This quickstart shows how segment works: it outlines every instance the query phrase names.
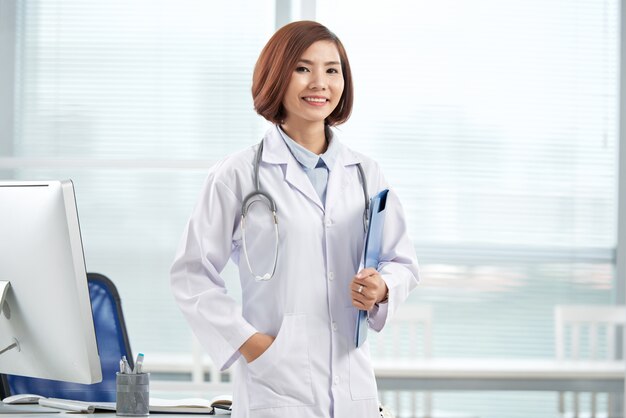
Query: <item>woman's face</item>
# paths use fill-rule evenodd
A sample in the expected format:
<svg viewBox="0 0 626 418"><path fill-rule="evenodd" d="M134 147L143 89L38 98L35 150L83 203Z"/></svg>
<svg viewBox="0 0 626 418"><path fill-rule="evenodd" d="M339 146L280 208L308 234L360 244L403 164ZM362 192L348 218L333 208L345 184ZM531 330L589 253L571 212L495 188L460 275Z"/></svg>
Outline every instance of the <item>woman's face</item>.
<svg viewBox="0 0 626 418"><path fill-rule="evenodd" d="M283 105L286 111L286 117L284 121L285 125L304 125L312 123L323 123L325 118L329 116L338 104L344 90L344 82L339 53L335 44L330 41L318 41L311 45L302 55L291 77L287 90L283 99Z"/></svg>

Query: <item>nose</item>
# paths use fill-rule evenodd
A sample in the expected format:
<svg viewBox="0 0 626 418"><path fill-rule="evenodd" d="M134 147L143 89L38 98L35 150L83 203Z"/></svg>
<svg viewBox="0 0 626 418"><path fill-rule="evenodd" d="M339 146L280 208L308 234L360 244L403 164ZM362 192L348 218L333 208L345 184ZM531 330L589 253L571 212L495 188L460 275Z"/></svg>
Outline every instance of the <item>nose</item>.
<svg viewBox="0 0 626 418"><path fill-rule="evenodd" d="M326 78L325 73L321 72L314 72L313 74L312 72L312 77L309 84L309 88L313 90L325 90L327 87L328 82L327 82Z"/></svg>

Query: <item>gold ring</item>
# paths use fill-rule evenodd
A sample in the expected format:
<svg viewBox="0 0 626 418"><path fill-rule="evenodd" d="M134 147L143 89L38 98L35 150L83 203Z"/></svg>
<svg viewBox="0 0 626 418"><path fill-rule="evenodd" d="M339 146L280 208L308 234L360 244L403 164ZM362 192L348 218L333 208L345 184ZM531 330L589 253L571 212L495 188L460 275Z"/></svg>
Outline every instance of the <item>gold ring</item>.
<svg viewBox="0 0 626 418"><path fill-rule="evenodd" d="M359 285L359 287L357 291L357 292L361 294L363 289L363 285Z"/></svg>

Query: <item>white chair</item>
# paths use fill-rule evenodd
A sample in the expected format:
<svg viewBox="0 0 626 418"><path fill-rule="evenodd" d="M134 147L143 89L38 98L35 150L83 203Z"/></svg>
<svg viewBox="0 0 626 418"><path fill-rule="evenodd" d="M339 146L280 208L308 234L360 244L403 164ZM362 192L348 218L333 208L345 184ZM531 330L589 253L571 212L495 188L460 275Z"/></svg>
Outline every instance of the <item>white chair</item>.
<svg viewBox="0 0 626 418"><path fill-rule="evenodd" d="M626 323L626 306L580 305L556 306L554 310L556 359L558 360L589 361L607 361L618 360L616 353L616 331ZM565 393L559 392L559 412L562 416L569 415L576 418L581 416L580 405L580 396L578 392L572 393L573 402L571 414L566 414ZM589 416L596 417L597 411L597 393L591 393ZM607 412L613 411L614 407L610 392L607 396Z"/></svg>
<svg viewBox="0 0 626 418"><path fill-rule="evenodd" d="M368 336L371 354L373 362L400 359L406 360L419 358L424 359L430 358L432 354L432 308L429 306L402 304L391 320L380 333L370 332ZM380 391L379 395L382 402L399 416L404 403L408 403L409 415L418 417L420 392ZM432 394L428 392L421 392L421 415L427 418L432 417Z"/></svg>

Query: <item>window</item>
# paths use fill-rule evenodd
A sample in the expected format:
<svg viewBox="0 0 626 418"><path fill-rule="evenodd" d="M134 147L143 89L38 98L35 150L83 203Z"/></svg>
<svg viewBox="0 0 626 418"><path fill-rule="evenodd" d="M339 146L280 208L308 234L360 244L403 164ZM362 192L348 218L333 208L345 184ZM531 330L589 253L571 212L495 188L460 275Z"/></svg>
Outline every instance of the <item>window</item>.
<svg viewBox="0 0 626 418"><path fill-rule="evenodd" d="M348 144L377 158L402 198L422 269L423 284L410 297L412 303L433 305L434 357L554 357L553 306L559 304L610 304L615 299L613 274L616 231L619 3L615 1L497 1L491 0L420 2L389 1L381 8L365 7L357 0L319 1L317 17L341 38L350 57L355 79L355 104L353 116L341 131Z"/></svg>
<svg viewBox="0 0 626 418"><path fill-rule="evenodd" d="M613 270L616 239L616 185L619 4L614 0L570 2L564 0L499 2L491 0L451 1L412 4L391 0L382 8L363 8L355 0L317 1L317 19L339 34L349 53L355 77L356 98L352 119L339 130L344 142L376 158L402 197L425 279L410 302L431 304L435 310L434 356L552 357L552 307L562 303L610 304L615 298ZM127 1L103 2L18 2L18 12L14 142L0 152L14 161L15 178L73 177L77 184L88 269L109 274L121 288L134 345L146 350L188 350L188 332L170 296L167 272L179 237L209 165L225 155L257 141L267 124L254 114L249 90L253 65L262 46L274 31L275 2ZM168 345L148 329L155 321L178 336Z"/></svg>
<svg viewBox="0 0 626 418"><path fill-rule="evenodd" d="M171 295L168 272L184 226L197 197L209 167L224 155L259 141L267 125L254 113L250 91L252 70L261 48L274 31L274 4L273 0L214 2L196 0L128 1L119 0L102 2L62 1L18 2L15 129L13 145L2 154L13 161L15 179L71 178L75 181L88 270L107 274L120 288L133 349L149 352L190 352L191 333Z"/></svg>
<svg viewBox="0 0 626 418"><path fill-rule="evenodd" d="M615 0L511 0L504 2L489 0L419 2L392 0L381 3L352 0L316 0L316 18L340 36L351 60L355 84L355 104L351 120L339 129L339 137L350 146L377 159L401 197L422 269L423 281L407 302L433 306L434 357L544 358L554 356L553 307L559 304L611 304L624 298L616 293L615 263L617 198L619 3ZM0 171L19 179L66 178L75 179L88 270L108 274L120 288L133 349L148 352L190 353L191 333L174 302L169 288L169 269L179 239L209 167L224 155L259 141L268 124L254 114L250 92L252 69L260 51L275 29L276 7L312 8L307 2L171 0L43 1L18 2L14 130L11 144L0 143ZM527 393L479 394L442 393L435 402L498 417L504 409L529 415L529 407L554 412L556 397L536 393L529 404ZM225 272L236 280L232 267Z"/></svg>

